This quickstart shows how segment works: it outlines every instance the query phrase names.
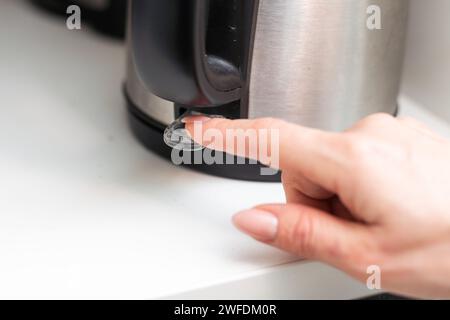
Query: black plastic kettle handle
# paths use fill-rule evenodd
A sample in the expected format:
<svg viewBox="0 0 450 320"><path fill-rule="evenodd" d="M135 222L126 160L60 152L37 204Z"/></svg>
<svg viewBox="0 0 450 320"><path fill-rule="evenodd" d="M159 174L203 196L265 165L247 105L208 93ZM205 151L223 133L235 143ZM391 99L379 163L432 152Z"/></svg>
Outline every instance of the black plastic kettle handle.
<svg viewBox="0 0 450 320"><path fill-rule="evenodd" d="M184 105L201 106L214 106L229 103L240 99L243 79L239 68L223 58L206 54L206 42L208 19L208 5L210 0L133 0L131 4L131 43L134 61L140 77L150 91L161 98Z"/></svg>

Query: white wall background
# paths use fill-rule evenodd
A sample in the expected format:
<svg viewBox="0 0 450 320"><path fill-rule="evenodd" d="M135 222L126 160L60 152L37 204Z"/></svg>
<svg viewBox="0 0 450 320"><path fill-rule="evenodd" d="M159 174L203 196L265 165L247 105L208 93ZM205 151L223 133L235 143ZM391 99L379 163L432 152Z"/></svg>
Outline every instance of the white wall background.
<svg viewBox="0 0 450 320"><path fill-rule="evenodd" d="M450 0L411 0L411 7L409 28L404 73L403 85L402 92L416 101L420 104L427 107L436 113L444 117L450 121Z"/></svg>

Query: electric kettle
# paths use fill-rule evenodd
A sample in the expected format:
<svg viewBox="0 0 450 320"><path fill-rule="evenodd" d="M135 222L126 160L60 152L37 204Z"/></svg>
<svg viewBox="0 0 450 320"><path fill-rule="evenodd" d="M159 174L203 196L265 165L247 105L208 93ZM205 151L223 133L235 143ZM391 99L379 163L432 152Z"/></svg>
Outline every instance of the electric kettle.
<svg viewBox="0 0 450 320"><path fill-rule="evenodd" d="M346 129L358 120L370 114L380 112L395 114L402 67L409 0L131 0L129 6L128 39L128 70L125 88L129 110L131 127L140 140L148 147L169 158L172 151L162 141L163 129L187 110L195 110L208 114L217 114L230 118L244 118L275 117L306 126L333 131ZM279 176L271 177L261 176L257 165L221 165L189 164L195 168L217 175L250 180L278 180Z"/></svg>

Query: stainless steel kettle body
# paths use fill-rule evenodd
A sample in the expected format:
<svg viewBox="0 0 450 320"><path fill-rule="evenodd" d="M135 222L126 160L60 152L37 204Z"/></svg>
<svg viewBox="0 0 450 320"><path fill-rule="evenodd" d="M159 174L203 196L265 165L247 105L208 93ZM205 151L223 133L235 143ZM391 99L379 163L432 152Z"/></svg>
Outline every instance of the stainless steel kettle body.
<svg viewBox="0 0 450 320"><path fill-rule="evenodd" d="M261 0L260 4L256 29L250 80L249 117L253 118L270 116L281 118L304 125L329 130L343 130L359 119L372 113L382 112L395 113L403 60L404 43L408 8L408 0ZM372 10L378 10L375 4L380 9L381 29L369 29Z"/></svg>
<svg viewBox="0 0 450 320"><path fill-rule="evenodd" d="M275 117L306 126L333 131L344 130L360 119L370 114L380 112L395 114L402 68L409 0L131 0L128 33L128 71L126 91L133 113L161 130L187 109L197 108L206 113L219 113L231 118Z"/></svg>

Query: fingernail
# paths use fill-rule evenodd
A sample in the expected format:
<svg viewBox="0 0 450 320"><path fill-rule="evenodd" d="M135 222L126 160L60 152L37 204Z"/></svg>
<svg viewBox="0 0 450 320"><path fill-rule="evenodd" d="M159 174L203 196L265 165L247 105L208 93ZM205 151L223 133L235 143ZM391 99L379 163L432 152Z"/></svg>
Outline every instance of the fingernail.
<svg viewBox="0 0 450 320"><path fill-rule="evenodd" d="M204 116L189 116L182 119L182 122L188 124L196 122L205 123L211 120L211 118Z"/></svg>
<svg viewBox="0 0 450 320"><path fill-rule="evenodd" d="M275 215L269 212L257 209L250 209L237 213L233 218L233 222L236 227L243 232L261 241L271 241L275 239L277 233L278 225L278 220Z"/></svg>

